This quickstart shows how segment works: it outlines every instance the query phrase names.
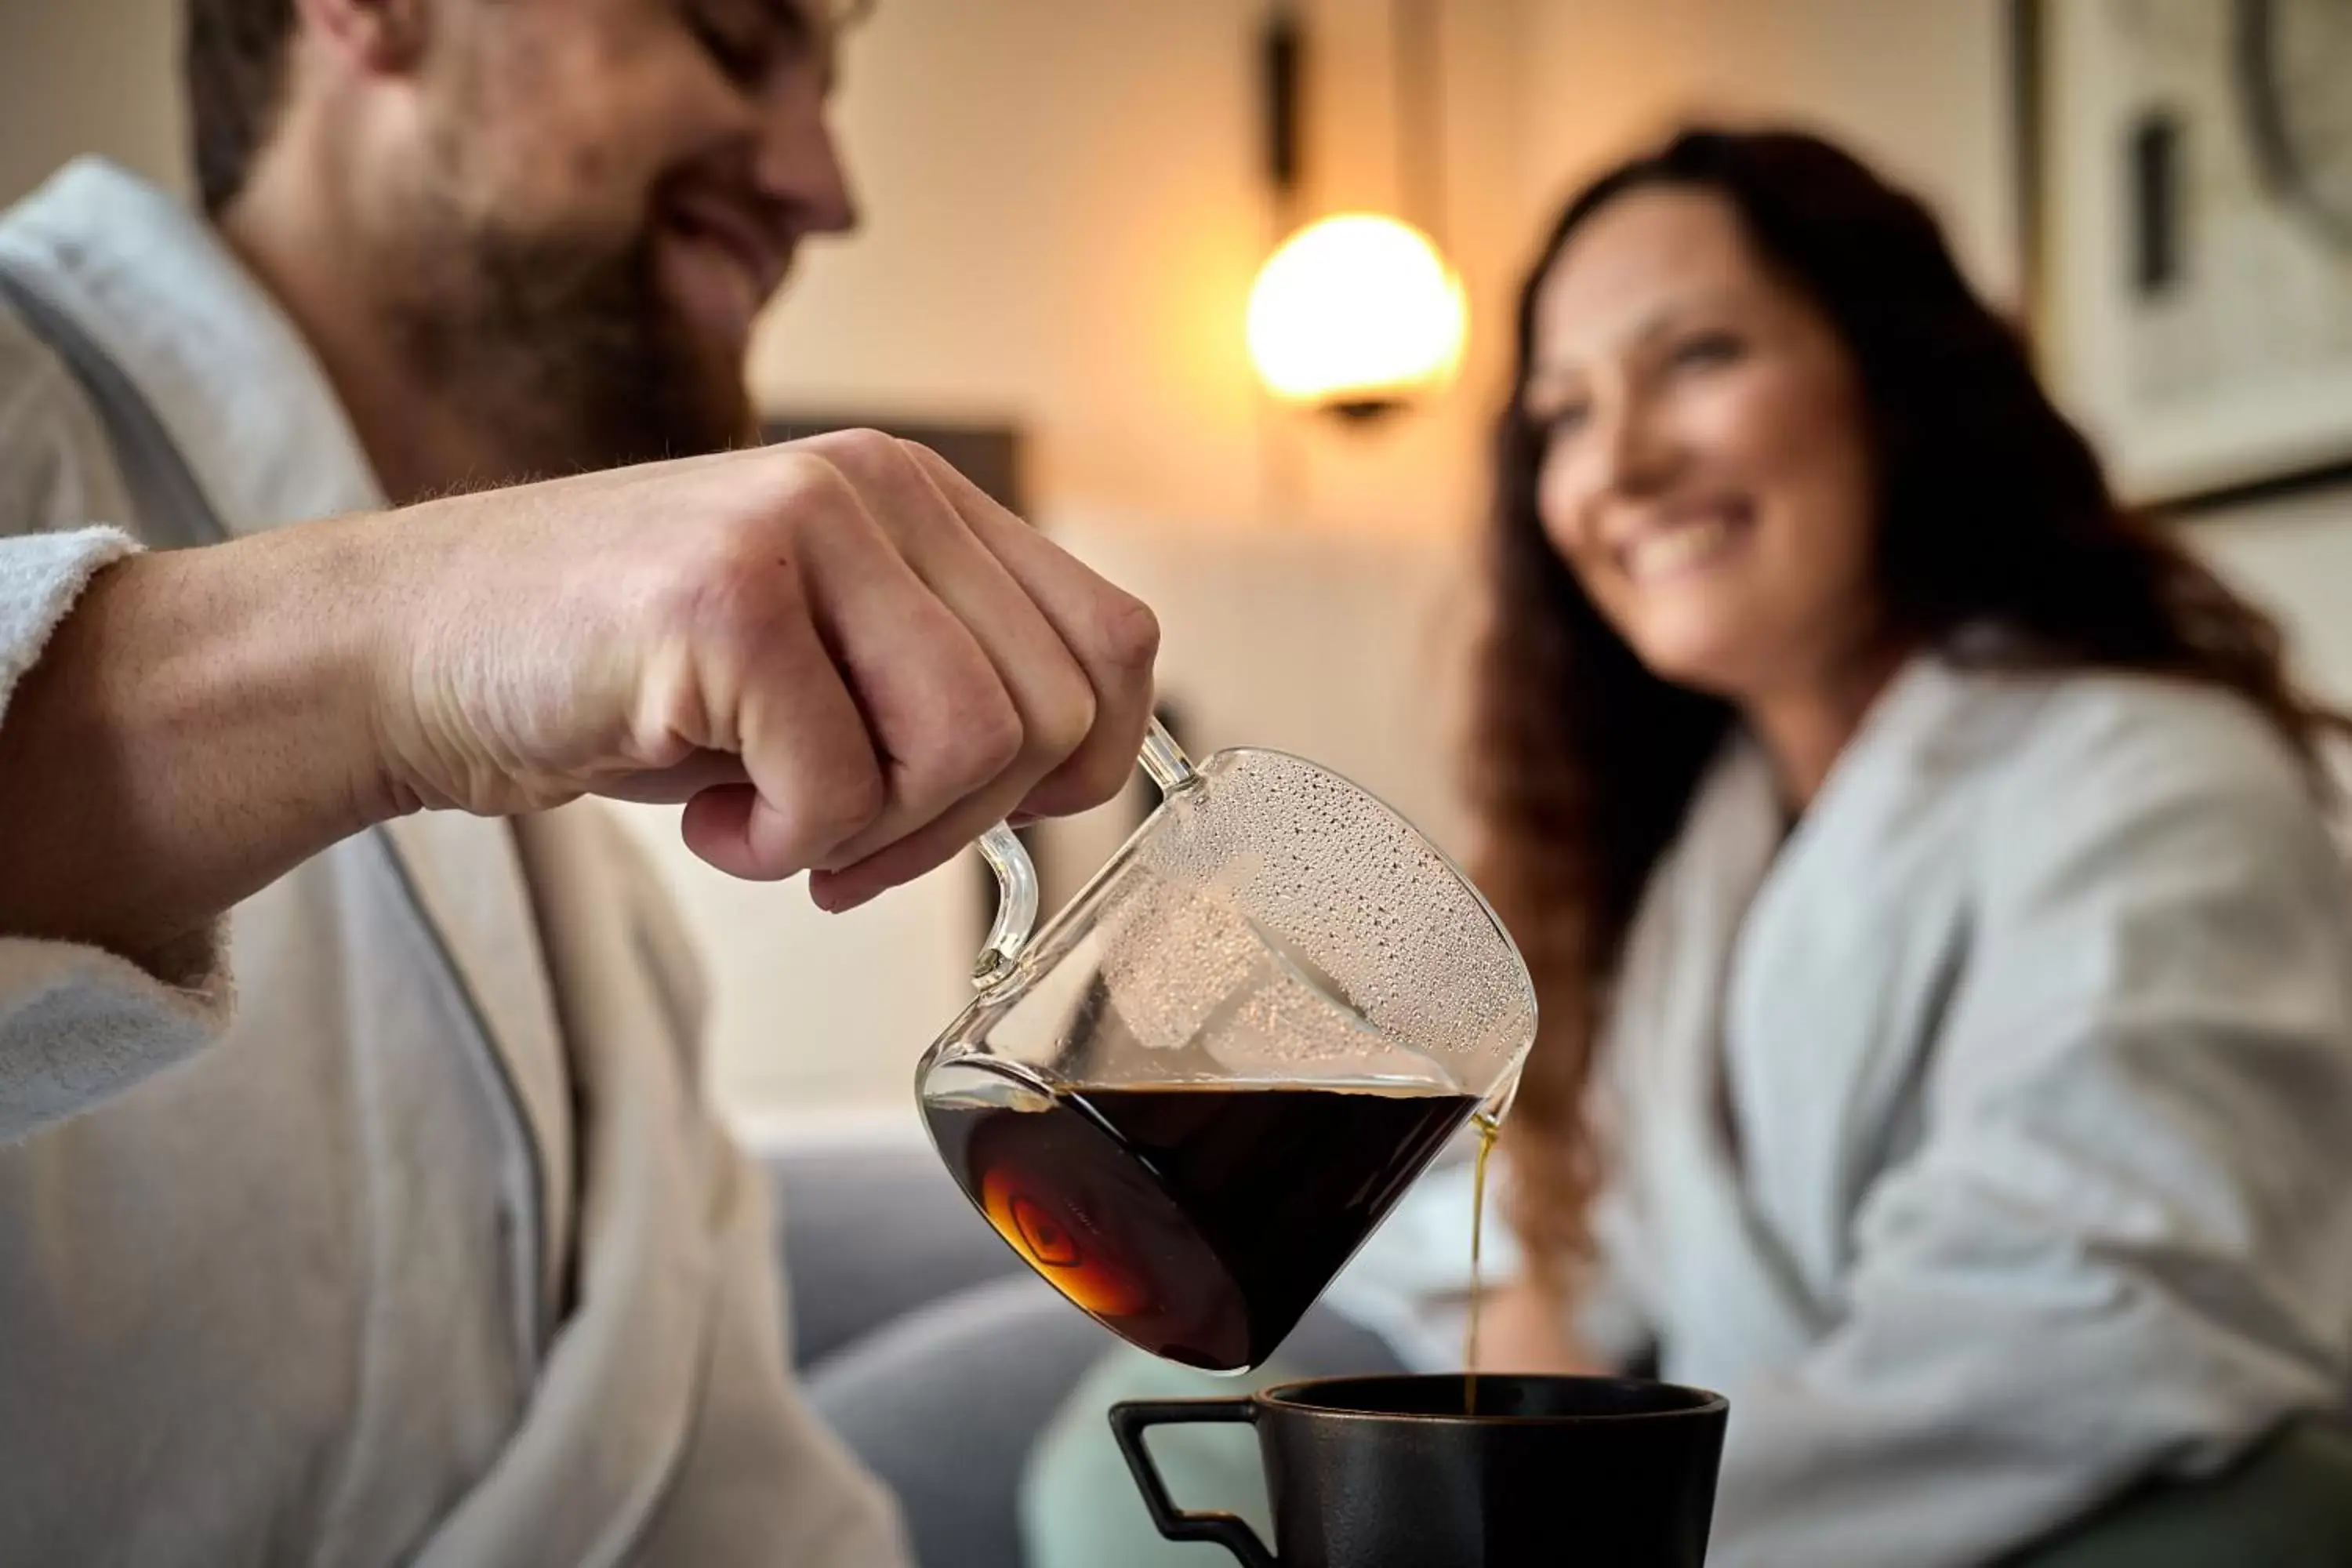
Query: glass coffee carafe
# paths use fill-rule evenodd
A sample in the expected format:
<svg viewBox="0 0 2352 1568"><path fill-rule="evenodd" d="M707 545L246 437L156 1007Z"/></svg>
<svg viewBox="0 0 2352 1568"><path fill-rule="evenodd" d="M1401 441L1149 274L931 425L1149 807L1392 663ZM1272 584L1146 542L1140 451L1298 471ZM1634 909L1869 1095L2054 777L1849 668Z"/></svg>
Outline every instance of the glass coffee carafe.
<svg viewBox="0 0 2352 1568"><path fill-rule="evenodd" d="M1263 1363L1431 1159L1475 1116L1499 1120L1536 1029L1536 1002L1526 965L1489 907L1453 863L1389 807L1337 773L1278 751L1222 751L1196 768L1155 721L1141 763L1164 797L1149 818L1066 908L1038 930L1035 873L1015 837L1001 825L980 846L1001 882L1002 904L974 973L979 994L921 1060L917 1090L935 1147L977 1209L1020 1256L1076 1305L1140 1348L1200 1368L1240 1372Z"/></svg>

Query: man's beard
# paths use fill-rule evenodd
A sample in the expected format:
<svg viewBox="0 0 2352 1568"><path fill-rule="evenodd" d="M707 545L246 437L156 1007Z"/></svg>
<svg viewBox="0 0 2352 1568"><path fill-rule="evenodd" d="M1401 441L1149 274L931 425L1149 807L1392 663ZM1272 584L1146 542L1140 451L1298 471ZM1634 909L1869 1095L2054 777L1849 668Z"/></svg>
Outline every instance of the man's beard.
<svg viewBox="0 0 2352 1568"><path fill-rule="evenodd" d="M701 453L749 444L757 436L740 363L716 353L682 319L660 289L654 240L644 229L617 243L610 237L533 235L451 222L436 225L443 238L397 289L393 302L394 323L420 379L492 441L506 472L480 474L482 484L503 483Z"/></svg>

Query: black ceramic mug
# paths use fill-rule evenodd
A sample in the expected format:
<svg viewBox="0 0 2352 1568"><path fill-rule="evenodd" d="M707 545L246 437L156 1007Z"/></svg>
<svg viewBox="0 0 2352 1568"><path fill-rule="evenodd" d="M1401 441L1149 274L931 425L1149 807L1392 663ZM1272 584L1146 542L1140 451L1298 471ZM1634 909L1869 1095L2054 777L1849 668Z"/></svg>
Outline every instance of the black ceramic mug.
<svg viewBox="0 0 2352 1568"><path fill-rule="evenodd" d="M1562 1568L1572 1563L1622 1568L1698 1568L1705 1557L1727 1402L1704 1390L1627 1379L1485 1374L1476 1378L1476 1415L1465 1414L1465 1377L1451 1375L1329 1378L1279 1385L1244 1398L1124 1402L1109 1411L1114 1433L1159 1531L1169 1540L1221 1543L1250 1568ZM1247 1423L1255 1428L1272 1502L1276 1542L1272 1551L1233 1513L1184 1511L1174 1505L1142 1445L1151 1426L1196 1422Z"/></svg>

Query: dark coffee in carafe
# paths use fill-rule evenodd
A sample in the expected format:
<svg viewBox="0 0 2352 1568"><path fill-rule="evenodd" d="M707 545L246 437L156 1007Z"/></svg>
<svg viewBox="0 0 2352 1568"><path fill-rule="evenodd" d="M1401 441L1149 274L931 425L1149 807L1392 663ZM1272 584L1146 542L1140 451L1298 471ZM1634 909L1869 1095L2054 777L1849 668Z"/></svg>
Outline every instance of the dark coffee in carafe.
<svg viewBox="0 0 2352 1568"><path fill-rule="evenodd" d="M1016 1252L1074 1303L1138 1346L1171 1360L1221 1372L1255 1367L1268 1357L1435 1152L1477 1109L1475 1097L1417 1086L1249 1087L1221 1083L1118 1086L1003 1100L937 1098L923 1107L939 1152L970 1198Z"/></svg>

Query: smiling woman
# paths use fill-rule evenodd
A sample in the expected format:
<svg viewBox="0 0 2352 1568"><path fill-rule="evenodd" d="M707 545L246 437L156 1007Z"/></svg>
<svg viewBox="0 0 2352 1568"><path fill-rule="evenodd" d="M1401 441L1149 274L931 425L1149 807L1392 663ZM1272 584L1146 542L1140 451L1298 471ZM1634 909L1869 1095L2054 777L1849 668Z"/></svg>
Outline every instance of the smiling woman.
<svg viewBox="0 0 2352 1568"><path fill-rule="evenodd" d="M1799 289L1761 264L1731 202L1705 188L1664 186L1627 193L1570 237L1534 300L1535 344L1523 396L1527 420L1543 434L1538 499L1545 536L1607 619L1654 673L1682 685L1745 697L1761 722L1774 726L1799 798L1816 788L1839 740L1892 672L1897 643L1869 591L1873 517L1868 445L1856 365L1826 317ZM1832 676L1840 696L1825 727L1813 688Z"/></svg>
<svg viewBox="0 0 2352 1568"><path fill-rule="evenodd" d="M2288 681L2274 628L2151 524L2116 506L2089 446L2051 406L2012 331L1969 290L1926 209L1838 150L1803 134L1697 131L1617 170L1569 205L1521 297L1518 391L1505 418L1475 775L1487 838L1480 877L1536 973L1545 1023L1505 1138L1514 1215L1538 1264L1495 1364L1553 1367L1654 1350L1669 1379L1723 1389L1734 1409L1710 1562L1738 1564L1997 1560L2140 1480L2221 1468L2296 1412L2340 1407L2352 1379L2352 1283L2334 1263L2352 1243L2352 893L2321 816L2319 749L2337 721Z"/></svg>

